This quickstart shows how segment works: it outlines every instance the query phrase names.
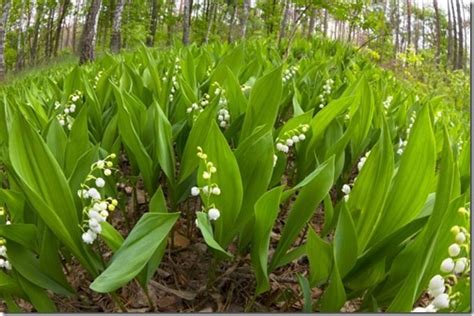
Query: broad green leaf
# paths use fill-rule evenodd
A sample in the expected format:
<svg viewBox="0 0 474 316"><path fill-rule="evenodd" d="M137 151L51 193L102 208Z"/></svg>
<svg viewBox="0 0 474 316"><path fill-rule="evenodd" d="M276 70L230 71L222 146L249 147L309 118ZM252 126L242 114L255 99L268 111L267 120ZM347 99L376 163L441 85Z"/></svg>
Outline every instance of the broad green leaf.
<svg viewBox="0 0 474 316"><path fill-rule="evenodd" d="M305 247L309 262L310 275L309 279L311 286L316 286L319 282L323 281L329 277L331 270L333 259L332 248L330 244L319 237L313 229L309 226L308 233L308 239Z"/></svg>
<svg viewBox="0 0 474 316"><path fill-rule="evenodd" d="M141 218L127 237L122 245L113 256L109 265L106 270L99 275L90 286L91 289L100 293L105 293L114 291L127 283L135 277L146 265L161 242L167 238L168 234L179 216L179 213L146 213Z"/></svg>
<svg viewBox="0 0 474 316"><path fill-rule="evenodd" d="M281 195L283 188L281 187L277 187L267 192L261 196L255 204L254 213L255 211L255 226L253 234L253 239L251 253L252 264L256 277L257 284L256 293L258 295L270 289L267 269L268 255L270 239L270 234L278 214Z"/></svg>
<svg viewBox="0 0 474 316"><path fill-rule="evenodd" d="M197 225L201 232L205 241L208 246L222 254L226 257L232 257L232 255L224 250L216 240L215 240L211 224L206 213L202 212L198 212L196 213L197 219Z"/></svg>

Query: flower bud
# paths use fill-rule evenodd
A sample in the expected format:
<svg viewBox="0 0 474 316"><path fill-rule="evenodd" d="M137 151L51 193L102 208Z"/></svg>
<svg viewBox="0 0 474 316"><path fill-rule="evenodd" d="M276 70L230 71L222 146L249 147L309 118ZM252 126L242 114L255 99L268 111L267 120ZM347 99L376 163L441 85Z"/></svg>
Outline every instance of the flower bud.
<svg viewBox="0 0 474 316"><path fill-rule="evenodd" d="M216 187L212 188L212 194L216 195L220 195L221 193L221 191L219 187Z"/></svg>
<svg viewBox="0 0 474 316"><path fill-rule="evenodd" d="M459 258L455 263L454 272L458 274L462 273L465 271L468 264L468 262L467 258L461 257L463 258Z"/></svg>
<svg viewBox="0 0 474 316"><path fill-rule="evenodd" d="M341 191L346 195L350 194L351 190L350 186L348 184L344 184L342 187Z"/></svg>
<svg viewBox="0 0 474 316"><path fill-rule="evenodd" d="M460 227L456 225L452 227L450 231L454 234L457 235L460 231Z"/></svg>
<svg viewBox="0 0 474 316"><path fill-rule="evenodd" d="M202 176L203 178L203 179L207 180L211 178L211 174L209 172L205 171L204 171Z"/></svg>
<svg viewBox="0 0 474 316"><path fill-rule="evenodd" d="M458 232L455 237L455 241L459 244L463 244L466 240L466 235L462 232Z"/></svg>
<svg viewBox="0 0 474 316"><path fill-rule="evenodd" d="M104 175L106 176L110 176L112 173L113 172L109 169L105 169L104 171Z"/></svg>
<svg viewBox="0 0 474 316"><path fill-rule="evenodd" d="M105 186L105 182L104 179L99 177L99 178L96 179L95 183L97 187L102 188Z"/></svg>

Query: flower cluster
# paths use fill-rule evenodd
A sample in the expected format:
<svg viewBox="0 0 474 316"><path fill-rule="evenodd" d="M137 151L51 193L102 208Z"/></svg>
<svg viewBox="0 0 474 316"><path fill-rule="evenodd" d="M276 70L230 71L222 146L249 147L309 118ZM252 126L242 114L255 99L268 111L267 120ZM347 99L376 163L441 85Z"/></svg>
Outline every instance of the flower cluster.
<svg viewBox="0 0 474 316"><path fill-rule="evenodd" d="M407 145L408 141L406 140L400 139L399 142L397 152L398 155L402 155Z"/></svg>
<svg viewBox="0 0 474 316"><path fill-rule="evenodd" d="M309 125L307 124L301 124L296 128L285 132L282 138L277 138L276 141L276 149L281 152L288 153L290 148L291 147L297 143L306 139L305 133L309 130Z"/></svg>
<svg viewBox="0 0 474 316"><path fill-rule="evenodd" d="M413 126L415 121L416 121L417 114L416 111L413 111L411 114L410 118L410 122L408 127L406 131L407 135L407 139L409 135Z"/></svg>
<svg viewBox="0 0 474 316"><path fill-rule="evenodd" d="M204 111L204 109L209 103L210 95L206 93L205 93L203 97L203 98L196 103L192 103L186 110L186 113L189 114L193 114L193 120L197 119L198 114Z"/></svg>
<svg viewBox="0 0 474 316"><path fill-rule="evenodd" d="M169 99L170 102L173 102L175 93L178 88L178 83L177 79L175 75L173 75L172 78L172 85L170 90ZM180 61L179 57L176 57L175 61L174 72L177 73L181 70ZM169 73L166 70L165 75L162 79L164 81L166 81Z"/></svg>
<svg viewBox="0 0 474 316"><path fill-rule="evenodd" d="M217 169L213 163L209 161L206 153L204 153L201 147L197 147L198 152L197 155L205 164L205 171L203 171L202 178L206 181L206 185L199 187L195 186L191 188L191 196L198 196L199 194L203 194L206 200L206 204L208 208L203 207L203 212L207 211L208 216L210 220L217 220L220 216L220 211L216 208L214 204L211 204L211 198L213 194L217 196L221 194L221 191L217 183L212 181L212 177L217 171Z"/></svg>
<svg viewBox="0 0 474 316"><path fill-rule="evenodd" d="M333 87L334 82L332 79L328 79L323 86L323 90L322 94L319 95L320 103L319 108L324 108L326 104L326 97L330 95L332 90L332 85Z"/></svg>
<svg viewBox="0 0 474 316"><path fill-rule="evenodd" d="M96 89L97 87L97 85L103 73L103 71L99 71L95 77L94 80L93 88Z"/></svg>
<svg viewBox="0 0 474 316"><path fill-rule="evenodd" d="M61 126L66 126L70 130L75 119L70 115L76 111L76 103L80 100L82 96L82 91L77 90L72 94L70 95L67 102L63 105L57 101L55 103L54 109L57 110L61 109L61 113L57 114L56 118Z"/></svg>
<svg viewBox="0 0 474 316"><path fill-rule="evenodd" d="M288 69L285 70L283 76L283 82L284 84L291 80L295 75L297 72L299 68L297 65L295 66L293 66Z"/></svg>
<svg viewBox="0 0 474 316"><path fill-rule="evenodd" d="M453 235L454 242L448 247L448 253L449 257L443 260L440 266L440 270L445 276L438 274L431 278L428 287L428 293L433 299L428 305L427 307L416 307L412 312L436 312L440 309L446 309L456 304L458 293L453 293L453 286L445 281L449 280L456 284L459 278L463 276L469 276L470 268L469 252L470 250L470 235L467 229L456 225L451 228L451 232ZM469 212L463 207L459 209L458 213L469 216Z"/></svg>
<svg viewBox="0 0 474 316"><path fill-rule="evenodd" d="M107 220L110 211L114 211L118 204L117 200L110 197L104 199L99 191L107 184L102 176L102 174L106 177L111 175L114 169L112 159L115 159L116 155L111 153L109 156L92 164L90 173L86 178L85 182L81 184L81 188L78 192L78 195L86 205L83 210L84 222L83 226L81 228L83 231L82 238L85 243L92 244L102 231L101 223ZM94 173L100 173L100 176L95 176ZM87 184L92 182L94 184Z"/></svg>
<svg viewBox="0 0 474 316"><path fill-rule="evenodd" d="M344 200L347 202L348 201L351 190L351 188L349 184L344 184L342 187L341 191L344 193Z"/></svg>
<svg viewBox="0 0 474 316"><path fill-rule="evenodd" d="M388 109L390 106L393 100L393 96L389 95L385 100L384 102L383 100L383 107L386 109Z"/></svg>
<svg viewBox="0 0 474 316"><path fill-rule="evenodd" d="M229 111L225 108L221 108L218 112L218 114L217 118L219 122L219 126L222 128L223 128L227 127L230 123L230 115Z"/></svg>
<svg viewBox="0 0 474 316"><path fill-rule="evenodd" d="M12 268L10 263L8 260L6 244L6 240L5 239L0 237L0 268L3 268L7 270L11 270L11 268Z"/></svg>

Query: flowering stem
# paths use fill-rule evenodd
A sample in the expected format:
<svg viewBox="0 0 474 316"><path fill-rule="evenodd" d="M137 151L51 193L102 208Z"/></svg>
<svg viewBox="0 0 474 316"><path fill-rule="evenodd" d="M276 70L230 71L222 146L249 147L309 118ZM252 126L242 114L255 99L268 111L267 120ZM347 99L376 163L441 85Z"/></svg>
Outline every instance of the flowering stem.
<svg viewBox="0 0 474 316"><path fill-rule="evenodd" d="M112 299L120 309L123 312L128 312L128 311L121 301L119 297L116 292L111 292L113 293L110 293Z"/></svg>

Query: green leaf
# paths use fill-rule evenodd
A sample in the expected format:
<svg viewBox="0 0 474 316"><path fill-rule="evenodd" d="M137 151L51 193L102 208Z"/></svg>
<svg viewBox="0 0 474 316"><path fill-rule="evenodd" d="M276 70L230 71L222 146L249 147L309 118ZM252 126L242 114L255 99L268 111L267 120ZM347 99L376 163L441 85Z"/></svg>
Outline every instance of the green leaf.
<svg viewBox="0 0 474 316"><path fill-rule="evenodd" d="M270 289L267 269L268 255L271 231L278 214L280 200L283 189L283 187L277 187L267 192L261 196L255 204L254 213L255 211L255 225L251 253L252 264L256 277L257 286L256 289L256 295L260 294Z"/></svg>
<svg viewBox="0 0 474 316"><path fill-rule="evenodd" d="M145 213L132 230L122 245L113 256L109 265L106 270L99 275L90 286L91 289L100 293L106 293L114 291L127 283L135 277L146 265L161 242L167 238L168 234L179 216L179 213Z"/></svg>
<svg viewBox="0 0 474 316"><path fill-rule="evenodd" d="M251 90L249 102L240 137L240 142L252 134L255 128L259 126L264 126L264 130L268 130L272 128L277 117L282 90L281 75L281 66L266 75L258 79Z"/></svg>
<svg viewBox="0 0 474 316"><path fill-rule="evenodd" d="M220 210L220 217L215 223L215 238L220 245L225 248L232 240L234 236L232 232L242 204L243 190L240 172L236 159L226 140L215 121L212 121L208 127L209 133L205 143L201 146L208 157L208 161L212 162L218 171L212 177L212 182L217 184L221 190L221 195L211 195L209 202L215 204L215 207ZM198 183L200 187L207 185L206 181L202 179L202 174L205 163L201 163L198 174Z"/></svg>
<svg viewBox="0 0 474 316"><path fill-rule="evenodd" d="M308 222L316 210L319 204L328 193L333 183L334 173L334 156L333 156L318 167L315 175L313 179L301 189L297 198L293 205L281 234L280 240L274 254L270 267L271 272L278 264L278 263L296 239L301 230Z"/></svg>
<svg viewBox="0 0 474 316"><path fill-rule="evenodd" d="M232 255L224 250L214 238L212 227L210 221L209 221L207 213L201 212L197 212L196 214L198 223L197 224L197 225L200 230L207 245L222 254L226 257L232 257Z"/></svg>
<svg viewBox="0 0 474 316"><path fill-rule="evenodd" d="M336 264L332 271L328 286L325 290L319 301L320 307L320 312L339 312L341 308L344 304L346 300L346 295L342 281Z"/></svg>
<svg viewBox="0 0 474 316"><path fill-rule="evenodd" d="M175 159L173 146L172 129L171 125L163 112L158 104L155 101L152 105L155 113L155 118L156 122L154 126L155 146L155 152L156 158L160 164L163 171L166 175L170 183L174 183L175 171Z"/></svg>
<svg viewBox="0 0 474 316"><path fill-rule="evenodd" d="M341 208L334 236L334 260L338 268L338 272L341 277L344 277L354 265L357 259L358 250L357 243L357 237L353 220L344 203Z"/></svg>
<svg viewBox="0 0 474 316"><path fill-rule="evenodd" d="M298 282L299 282L301 289L302 287L304 301L303 312L307 313L311 313L312 311L312 295L311 288L310 288L308 280L303 276L298 273L297 274Z"/></svg>
<svg viewBox="0 0 474 316"><path fill-rule="evenodd" d="M393 181L393 184L386 201L385 208L378 221L376 230L371 240L371 244L390 234L398 228L406 224L415 218L423 205L433 185L436 159L435 142L429 114L429 107L425 107L419 115L415 123L406 148L402 156L399 169Z"/></svg>
<svg viewBox="0 0 474 316"><path fill-rule="evenodd" d="M332 248L330 244L319 237L313 229L309 226L308 233L308 239L306 245L306 252L308 257L310 270L310 278L309 278L311 286L314 286L320 282L328 278L330 274L333 260Z"/></svg>

